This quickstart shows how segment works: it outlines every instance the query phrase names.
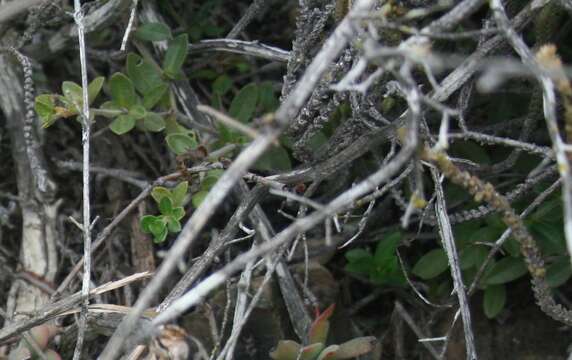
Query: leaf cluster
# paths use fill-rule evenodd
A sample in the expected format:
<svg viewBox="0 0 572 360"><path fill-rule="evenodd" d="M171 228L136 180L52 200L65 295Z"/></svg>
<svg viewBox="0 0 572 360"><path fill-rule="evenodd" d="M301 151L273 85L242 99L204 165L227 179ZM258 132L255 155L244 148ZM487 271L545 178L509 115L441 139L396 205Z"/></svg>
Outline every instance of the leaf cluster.
<svg viewBox="0 0 572 360"><path fill-rule="evenodd" d="M379 241L373 254L367 250L362 248L354 249L346 252L345 256L348 262L345 268L348 272L367 276L370 281L375 284L381 286L404 286L406 282L398 260L396 252L403 235L399 232L394 232L383 239Z"/></svg>
<svg viewBox="0 0 572 360"><path fill-rule="evenodd" d="M547 267L547 283L555 288L567 282L572 275L572 270L569 265L563 230L561 200L556 196L539 207L525 222L528 229L533 233L544 253L549 256L549 263ZM483 301L483 309L487 317L494 318L505 308L507 301L507 285L523 277L528 271L518 243L513 237L509 237L501 246L501 254L492 259L485 268L484 274L478 283L478 288L484 292ZM506 231L506 227L497 214L481 220L467 222L454 226L454 231L464 283L471 284L480 268L485 262L494 243ZM368 276L368 279L379 286L404 285L395 253L401 236L397 232L378 242L374 255L364 248L353 249L344 254L348 262L345 268L349 272ZM435 292L443 291L442 285L447 283L449 264L447 256L442 247L429 250L419 257L411 269L411 273L421 279L426 281Z"/></svg>
<svg viewBox="0 0 572 360"><path fill-rule="evenodd" d="M307 345L303 345L291 340L281 340L275 349L270 353L270 357L275 360L294 360L298 359L305 360L324 360L347 359L355 358L368 353L372 351L376 341L376 337L359 337L348 341L339 345L332 345L326 346L330 325L329 319L332 315L334 310L334 305L330 305L323 313L318 314L311 326L307 335Z"/></svg>
<svg viewBox="0 0 572 360"><path fill-rule="evenodd" d="M155 187L152 191L151 195L157 204L161 214L156 216L152 215L146 215L142 217L140 223L142 231L153 235L155 243L162 243L166 239L168 232L176 233L181 231L181 225L180 221L185 215L185 211L183 206L188 190L188 181L183 181L171 190L164 187Z"/></svg>

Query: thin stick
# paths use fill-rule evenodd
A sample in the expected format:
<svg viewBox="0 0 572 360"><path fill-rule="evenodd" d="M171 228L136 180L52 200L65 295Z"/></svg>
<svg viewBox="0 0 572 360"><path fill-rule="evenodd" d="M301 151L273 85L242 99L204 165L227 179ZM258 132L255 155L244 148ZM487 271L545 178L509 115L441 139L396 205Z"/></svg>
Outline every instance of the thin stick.
<svg viewBox="0 0 572 360"><path fill-rule="evenodd" d="M120 51L125 51L127 43L129 39L130 33L131 33L135 17L138 3L138 0L133 0L133 4L131 9L130 16L122 41L120 49Z"/></svg>
<svg viewBox="0 0 572 360"><path fill-rule="evenodd" d="M436 170L432 168L431 172L435 186L435 190L437 198L435 205L435 210L437 217L437 221L439 228L439 232L442 240L443 246L446 252L454 285L454 289L457 295L464 331L467 359L477 359L475 343L471 323L471 319L467 295L463 281L460 267L460 263L449 218L447 214L447 209L444 192L441 184L440 177Z"/></svg>
<svg viewBox="0 0 572 360"><path fill-rule="evenodd" d="M78 32L81 72L83 103L81 116L82 120L83 169L83 226L84 248L84 263L82 287L82 295L84 299L80 316L78 331L78 337L73 357L74 360L80 360L87 321L89 298L91 266L91 231L90 198L90 140L91 130L88 88L86 50L85 40L83 12L82 12L80 0L74 0L74 20L77 26Z"/></svg>

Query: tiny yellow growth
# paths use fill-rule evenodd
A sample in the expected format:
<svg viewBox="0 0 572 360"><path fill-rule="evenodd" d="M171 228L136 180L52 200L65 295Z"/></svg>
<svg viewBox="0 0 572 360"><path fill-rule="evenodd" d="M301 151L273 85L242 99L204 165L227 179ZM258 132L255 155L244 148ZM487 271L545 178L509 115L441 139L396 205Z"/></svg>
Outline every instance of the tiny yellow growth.
<svg viewBox="0 0 572 360"><path fill-rule="evenodd" d="M427 205L428 203L424 198L420 197L416 194L414 194L411 199L413 207L416 209L424 209Z"/></svg>

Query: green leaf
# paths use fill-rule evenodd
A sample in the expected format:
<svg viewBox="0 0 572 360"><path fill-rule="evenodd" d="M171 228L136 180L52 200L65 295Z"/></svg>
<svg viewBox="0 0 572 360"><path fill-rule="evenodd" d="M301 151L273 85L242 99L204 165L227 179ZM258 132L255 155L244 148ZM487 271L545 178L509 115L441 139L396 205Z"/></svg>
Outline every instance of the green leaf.
<svg viewBox="0 0 572 360"><path fill-rule="evenodd" d="M153 235L161 235L164 230L166 229L166 225L164 221L159 217L155 217L155 221L150 221L148 224L148 228Z"/></svg>
<svg viewBox="0 0 572 360"><path fill-rule="evenodd" d="M205 177L201 182L201 184L200 189L203 190L207 191L211 189L216 183L221 176L222 176L223 170L217 169L213 170L210 170Z"/></svg>
<svg viewBox="0 0 572 360"><path fill-rule="evenodd" d="M561 286L569 280L572 274L572 267L569 256L562 256L557 258L554 262L547 267L547 273L546 280L549 286L553 287L553 288Z"/></svg>
<svg viewBox="0 0 572 360"><path fill-rule="evenodd" d="M278 346L270 353L270 358L277 360L296 360L301 347L301 345L293 341L289 340L282 340L278 342Z"/></svg>
<svg viewBox="0 0 572 360"><path fill-rule="evenodd" d="M168 232L167 225L166 227L163 223L163 226L159 232L153 233L154 237L154 242L156 243L160 243L164 242L167 236Z"/></svg>
<svg viewBox="0 0 572 360"><path fill-rule="evenodd" d="M165 75L172 79L173 79L180 73L188 53L188 38L187 34L181 34L169 42L169 45L163 61L163 68Z"/></svg>
<svg viewBox="0 0 572 360"><path fill-rule="evenodd" d="M505 229L497 227L490 226L486 226L479 229L475 231L470 237L470 243L474 244L475 243L493 242L497 240L502 234Z"/></svg>
<svg viewBox="0 0 572 360"><path fill-rule="evenodd" d="M143 119L143 125L144 129L153 132L158 132L162 131L165 127L165 122L163 118L163 117L156 113L150 112L149 111Z"/></svg>
<svg viewBox="0 0 572 360"><path fill-rule="evenodd" d="M547 201L540 206L530 217L529 222L546 222L561 221L563 213L562 210L562 200L559 198Z"/></svg>
<svg viewBox="0 0 572 360"><path fill-rule="evenodd" d="M147 114L146 109L141 105L134 105L129 109L129 113L128 114L138 120L143 119Z"/></svg>
<svg viewBox="0 0 572 360"><path fill-rule="evenodd" d="M484 290L483 306L485 314L490 320L495 317L504 309L506 302L506 290L505 285L495 285L493 286L489 286Z"/></svg>
<svg viewBox="0 0 572 360"><path fill-rule="evenodd" d="M350 262L343 268L347 271L351 273L364 275L368 275L372 273L374 271L375 267L373 257L369 257L371 258L364 258L363 261L359 262Z"/></svg>
<svg viewBox="0 0 572 360"><path fill-rule="evenodd" d="M243 61L241 61L236 63L235 62L235 66L238 71L243 74L247 73L251 68L249 64Z"/></svg>
<svg viewBox="0 0 572 360"><path fill-rule="evenodd" d="M192 137L188 135L179 133L175 133L167 136L166 139L168 146L172 151L178 155L183 154L192 149L196 148L198 145L196 140Z"/></svg>
<svg viewBox="0 0 572 360"><path fill-rule="evenodd" d="M137 98L136 98L134 85L128 77L121 73L115 73L111 78L110 82L110 86L111 96L114 102L120 107L128 109L132 107L136 102Z"/></svg>
<svg viewBox="0 0 572 360"><path fill-rule="evenodd" d="M256 109L259 94L258 87L255 83L250 83L242 88L237 94L232 101L230 107L229 112L230 116L242 122L246 122L251 119Z"/></svg>
<svg viewBox="0 0 572 360"><path fill-rule="evenodd" d="M548 255L554 255L561 254L566 252L566 243L564 234L562 224L553 224L541 222L534 222L528 228L537 240L542 252Z"/></svg>
<svg viewBox="0 0 572 360"><path fill-rule="evenodd" d="M169 215L172 213L173 207L173 202L170 197L164 197L160 200L159 204L159 208L160 212L164 215Z"/></svg>
<svg viewBox="0 0 572 360"><path fill-rule="evenodd" d="M221 95L216 93L213 93L211 99L211 107L215 109L219 109L223 108L223 104Z"/></svg>
<svg viewBox="0 0 572 360"><path fill-rule="evenodd" d="M184 200L188 190L188 182L186 181L181 181L176 187L171 190L173 202L173 207L177 207L181 206Z"/></svg>
<svg viewBox="0 0 572 360"><path fill-rule="evenodd" d="M270 112L275 111L279 104L279 100L275 94L274 86L273 86L272 82L267 81L259 84L259 102L264 112Z"/></svg>
<svg viewBox="0 0 572 360"><path fill-rule="evenodd" d="M222 96L226 94L232 87L233 82L229 76L225 74L223 74L216 78L217 79L213 82L212 87L213 93L217 94Z"/></svg>
<svg viewBox="0 0 572 360"><path fill-rule="evenodd" d="M453 226L454 237L457 244L462 247L468 244L474 232L480 228L480 221L469 221Z"/></svg>
<svg viewBox="0 0 572 360"><path fill-rule="evenodd" d="M446 254L444 250L439 248L430 251L423 256L419 260L412 269L412 273L421 278L425 280L431 279L439 275L448 269L448 260Z"/></svg>
<svg viewBox="0 0 572 360"><path fill-rule="evenodd" d="M332 315L335 308L335 304L332 304L320 314L317 317L312 323L308 333L308 344L320 343L325 344L328 336L330 324L329 319Z"/></svg>
<svg viewBox="0 0 572 360"><path fill-rule="evenodd" d="M146 215L141 218L140 222L141 230L145 233L152 233L151 227L158 221L160 221L161 220L157 217L152 215Z"/></svg>
<svg viewBox="0 0 572 360"><path fill-rule="evenodd" d="M345 253L345 258L350 262L359 262L369 258L373 258L371 254L366 250L361 248L357 248L359 249L354 249L350 250Z"/></svg>
<svg viewBox="0 0 572 360"><path fill-rule="evenodd" d="M267 171L271 172L280 171L288 171L292 169L292 164L288 153L283 146L272 146L257 160L253 168L260 171Z"/></svg>
<svg viewBox="0 0 572 360"><path fill-rule="evenodd" d="M506 224L503 221L501 217L498 213L494 213L484 218L485 221L487 226L491 227L496 228L500 231L504 230L506 228Z"/></svg>
<svg viewBox="0 0 572 360"><path fill-rule="evenodd" d="M42 126L45 128L51 126L57 119L55 112L55 106L54 99L53 95L45 94L44 95L40 95L35 98L35 110L37 114L40 118L42 122Z"/></svg>
<svg viewBox="0 0 572 360"><path fill-rule="evenodd" d="M206 197L208 195L208 191L199 191L192 195L191 199L192 205L197 209Z"/></svg>
<svg viewBox="0 0 572 360"><path fill-rule="evenodd" d="M503 243L502 247L510 256L515 257L520 257L521 255L520 245L518 241L511 236Z"/></svg>
<svg viewBox="0 0 572 360"><path fill-rule="evenodd" d="M173 208L173 210L171 214L172 217L177 220L181 220L184 216L185 215L185 211L183 207L180 206L178 207Z"/></svg>
<svg viewBox="0 0 572 360"><path fill-rule="evenodd" d="M382 240L378 242L374 256L374 261L376 266L382 266L387 263L393 259L396 259L396 250L400 242L402 237L400 232L396 232L387 236Z"/></svg>
<svg viewBox="0 0 572 360"><path fill-rule="evenodd" d="M101 110L109 110L113 112L111 113L104 113L101 115L105 117L111 119L116 117L119 115L117 114L119 111L119 114L123 114L125 112L121 108L111 101L105 101L100 107Z"/></svg>
<svg viewBox="0 0 572 360"><path fill-rule="evenodd" d="M179 221L173 217L172 216L168 216L167 219L167 224L169 232L173 233L177 233L181 231L181 225Z"/></svg>
<svg viewBox="0 0 572 360"><path fill-rule="evenodd" d="M406 282L405 278L401 269L400 269L397 257L394 258L387 261L381 266L377 264L374 265L372 271L370 271L369 279L373 282L379 285L401 286L405 284Z"/></svg>
<svg viewBox="0 0 572 360"><path fill-rule="evenodd" d="M522 259L518 258L509 257L505 257L497 262L491 269L489 275L485 279L484 283L487 285L497 285L506 283L517 279L527 273L526 267Z"/></svg>
<svg viewBox="0 0 572 360"><path fill-rule="evenodd" d="M134 125L135 127L136 120L133 116L129 115L119 115L109 126L110 128L115 134L120 135L124 134L128 132L133 129Z"/></svg>
<svg viewBox="0 0 572 360"><path fill-rule="evenodd" d="M373 271L374 267L374 260L372 255L367 251L363 249L353 249L345 253L345 256L349 263L345 265L345 270L352 273L361 274L365 275L369 274Z"/></svg>
<svg viewBox="0 0 572 360"><path fill-rule="evenodd" d="M331 345L327 347L320 353L320 354L316 360L332 360L336 359L336 355L338 350L339 350L339 345Z"/></svg>
<svg viewBox="0 0 572 360"><path fill-rule="evenodd" d="M301 353L300 356L300 360L313 360L322 352L325 347L325 345L321 343L316 343L314 344L308 345L303 348Z"/></svg>
<svg viewBox="0 0 572 360"><path fill-rule="evenodd" d="M145 23L137 29L134 36L140 40L153 42L167 40L171 38L171 32L169 28L165 24L161 23Z"/></svg>
<svg viewBox="0 0 572 360"><path fill-rule="evenodd" d="M161 200L166 197L168 198L172 198L172 194L170 190L164 187L160 186L155 186L157 187L154 187L151 193L151 195L157 204L160 204Z"/></svg>
<svg viewBox="0 0 572 360"><path fill-rule="evenodd" d="M167 135L174 134L183 134L191 136L196 142L196 136L194 132L193 131L186 128L178 123L176 119L176 115L171 113L165 117L165 122L166 126L165 128Z"/></svg>
<svg viewBox="0 0 572 360"><path fill-rule="evenodd" d="M160 84L152 88L143 94L143 106L149 110L153 108L163 97L167 92L168 88L168 84Z"/></svg>
<svg viewBox="0 0 572 360"><path fill-rule="evenodd" d="M474 267L479 268L484 261L488 255L488 251L484 246L480 245L470 245L463 249L460 253L460 266L462 270L466 270Z"/></svg>
<svg viewBox="0 0 572 360"><path fill-rule="evenodd" d="M75 110L79 112L83 103L82 98L83 100L83 94L81 86L73 82L69 81L64 81L62 84L62 92L64 96L69 102L75 106Z"/></svg>
<svg viewBox="0 0 572 360"><path fill-rule="evenodd" d="M105 78L101 76L96 78L88 85L88 93L89 105L93 104L93 103L99 94L103 86L105 79Z"/></svg>
<svg viewBox="0 0 572 360"><path fill-rule="evenodd" d="M138 55L131 53L127 57L127 63L126 67L128 75L138 92L144 95L153 89L161 85L166 85L163 80L159 69L154 65L148 61L143 59Z"/></svg>
<svg viewBox="0 0 572 360"><path fill-rule="evenodd" d="M372 336L367 337L359 337L340 344L335 359L353 359L357 357L372 352L377 342L376 337Z"/></svg>

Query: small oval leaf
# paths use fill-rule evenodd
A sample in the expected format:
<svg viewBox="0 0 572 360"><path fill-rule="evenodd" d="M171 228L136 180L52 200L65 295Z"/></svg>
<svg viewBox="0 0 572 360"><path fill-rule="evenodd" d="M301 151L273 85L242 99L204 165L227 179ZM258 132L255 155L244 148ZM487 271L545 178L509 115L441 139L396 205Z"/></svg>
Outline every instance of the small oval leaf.
<svg viewBox="0 0 572 360"><path fill-rule="evenodd" d="M147 114L146 109L141 105L133 105L129 110L129 115L133 116L135 119L139 120L144 118Z"/></svg>
<svg viewBox="0 0 572 360"><path fill-rule="evenodd" d="M145 23L137 29L135 33L135 37L141 40L154 42L155 41L160 41L167 40L171 38L171 32L168 26L162 23Z"/></svg>
<svg viewBox="0 0 572 360"><path fill-rule="evenodd" d="M521 258L506 257L494 264L484 282L487 285L497 285L506 283L515 280L519 278L527 273L527 269L524 262Z"/></svg>
<svg viewBox="0 0 572 360"><path fill-rule="evenodd" d="M143 126L145 130L153 132L158 132L162 131L165 127L165 122L163 118L163 117L156 113L148 112L144 118L143 121Z"/></svg>
<svg viewBox="0 0 572 360"><path fill-rule="evenodd" d="M188 38L187 34L181 34L170 41L164 60L163 65L164 74L173 80L180 72L187 56L188 50Z"/></svg>
<svg viewBox="0 0 572 360"><path fill-rule="evenodd" d="M495 317L502 311L505 306L506 302L506 290L505 285L493 285L486 288L484 292L483 305L484 311L486 316L491 319Z"/></svg>
<svg viewBox="0 0 572 360"><path fill-rule="evenodd" d="M435 249L430 251L423 256L419 260L412 269L412 273L421 278L425 280L431 279L437 276L446 271L449 265L447 257L443 249Z"/></svg>
<svg viewBox="0 0 572 360"><path fill-rule="evenodd" d="M159 208L160 212L164 215L169 215L172 213L173 207L173 202L170 197L164 197L160 200L159 204Z"/></svg>
<svg viewBox="0 0 572 360"><path fill-rule="evenodd" d="M336 359L337 352L340 346L336 345L331 345L327 347L320 353L320 354L316 360L331 360Z"/></svg>
<svg viewBox="0 0 572 360"><path fill-rule="evenodd" d="M171 190L173 200L173 204L176 208L177 207L181 206L184 200L188 190L188 181L182 181L176 186Z"/></svg>
<svg viewBox="0 0 572 360"><path fill-rule="evenodd" d="M110 86L111 96L114 102L119 106L128 109L136 103L136 98L134 85L128 77L121 73L115 73L111 78L110 82Z"/></svg>
<svg viewBox="0 0 572 360"><path fill-rule="evenodd" d="M325 347L325 345L321 343L316 343L314 344L308 345L303 348L301 353L300 356L300 360L311 360L316 359L316 358L322 351Z"/></svg>
<svg viewBox="0 0 572 360"><path fill-rule="evenodd" d="M282 340L278 342L278 346L269 354L272 359L279 360L296 360L301 347L301 345L293 341L289 340Z"/></svg>
<svg viewBox="0 0 572 360"><path fill-rule="evenodd" d="M280 171L288 171L292 169L292 164L288 153L283 146L273 146L264 153L257 161L253 167L256 170L273 172Z"/></svg>
<svg viewBox="0 0 572 360"><path fill-rule="evenodd" d="M321 343L325 344L328 336L330 326L329 319L332 315L335 308L335 304L332 304L320 314L318 316L312 323L308 333L308 343L311 344L317 343Z"/></svg>
<svg viewBox="0 0 572 360"><path fill-rule="evenodd" d="M133 84L140 94L145 94L154 88L164 84L160 71L161 71L158 67L148 61L143 59L138 55L131 53L127 56L126 67L127 73Z"/></svg>
<svg viewBox="0 0 572 360"><path fill-rule="evenodd" d="M167 226L163 225L162 229L160 232L152 234L154 235L154 242L158 244L164 242L167 236L168 232Z"/></svg>
<svg viewBox="0 0 572 360"><path fill-rule="evenodd" d="M192 149L196 148L198 144L194 138L188 135L179 133L175 133L167 136L166 139L168 145L170 149L178 155L183 154Z"/></svg>
<svg viewBox="0 0 572 360"><path fill-rule="evenodd" d="M151 227L158 221L157 217L150 215L146 215L141 218L140 222L141 230L146 233L152 233Z"/></svg>
<svg viewBox="0 0 572 360"><path fill-rule="evenodd" d="M173 217L172 216L168 216L170 217L167 217L167 223L169 232L173 233L177 233L181 231L181 225L179 221Z"/></svg>
<svg viewBox="0 0 572 360"><path fill-rule="evenodd" d="M159 102L164 96L168 89L168 84L160 84L146 91L143 96L143 106L149 110L159 103Z"/></svg>
<svg viewBox="0 0 572 360"><path fill-rule="evenodd" d="M208 191L199 191L192 195L191 200L193 207L198 208L200 205L204 200L208 194Z"/></svg>
<svg viewBox="0 0 572 360"><path fill-rule="evenodd" d="M96 78L88 85L88 93L89 105L93 104L93 103L99 94L103 86L105 79L105 78L101 76Z"/></svg>
<svg viewBox="0 0 572 360"><path fill-rule="evenodd" d="M547 268L547 272L546 281L550 287L558 287L562 285L568 281L572 275L572 268L569 256L562 256L557 259L551 264Z"/></svg>
<svg viewBox="0 0 572 360"><path fill-rule="evenodd" d="M213 82L212 87L212 89L215 94L221 95L221 96L226 94L232 87L232 80L228 75L224 74L217 77L217 79Z"/></svg>
<svg viewBox="0 0 572 360"><path fill-rule="evenodd" d="M171 198L172 196L170 190L164 187L160 186L155 186L157 187L154 187L151 193L151 195L157 204L160 204L161 200L165 197Z"/></svg>
<svg viewBox="0 0 572 360"><path fill-rule="evenodd" d="M242 122L246 122L251 119L257 106L259 93L257 84L251 83L242 88L237 94L232 101L230 107L229 112L230 116Z"/></svg>
<svg viewBox="0 0 572 360"><path fill-rule="evenodd" d="M133 129L134 125L135 127L136 120L133 116L127 115L119 115L109 126L110 128L115 134L120 135L124 134L128 132Z"/></svg>
<svg viewBox="0 0 572 360"><path fill-rule="evenodd" d="M78 108L75 110L81 109L83 96L82 89L79 85L73 82L69 81L64 81L62 84L62 92L64 96L69 102Z"/></svg>
<svg viewBox="0 0 572 360"><path fill-rule="evenodd" d="M40 118L42 122L42 127L47 127L53 124L57 118L55 112L55 104L53 96L48 94L44 94L36 97L35 100L35 110L37 114Z"/></svg>
<svg viewBox="0 0 572 360"><path fill-rule="evenodd" d="M370 352L373 350L377 342L377 338L373 336L366 337L361 337L355 338L344 343L340 344L338 351L336 353L336 359L352 359Z"/></svg>
<svg viewBox="0 0 572 360"><path fill-rule="evenodd" d="M181 220L184 216L185 214L184 208L179 206L180 207L175 207L172 212L172 217L177 220Z"/></svg>

